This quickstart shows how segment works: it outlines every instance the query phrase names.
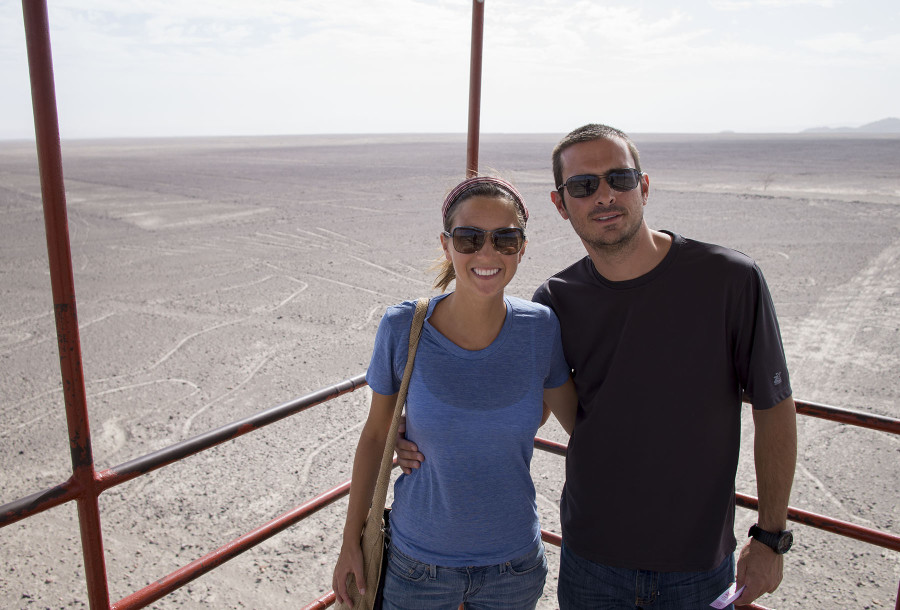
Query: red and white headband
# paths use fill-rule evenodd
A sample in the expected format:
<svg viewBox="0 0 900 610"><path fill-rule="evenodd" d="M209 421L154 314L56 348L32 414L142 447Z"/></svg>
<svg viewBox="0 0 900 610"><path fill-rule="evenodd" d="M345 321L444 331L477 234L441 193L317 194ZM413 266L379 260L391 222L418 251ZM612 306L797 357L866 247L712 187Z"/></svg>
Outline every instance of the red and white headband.
<svg viewBox="0 0 900 610"><path fill-rule="evenodd" d="M493 184L499 186L510 194L518 208L521 210L526 223L529 217L529 212L519 191L510 183L503 179L489 176L476 176L465 180L458 184L445 198L442 209L442 218L446 219L449 212L452 207L458 200L464 192L481 184Z"/></svg>

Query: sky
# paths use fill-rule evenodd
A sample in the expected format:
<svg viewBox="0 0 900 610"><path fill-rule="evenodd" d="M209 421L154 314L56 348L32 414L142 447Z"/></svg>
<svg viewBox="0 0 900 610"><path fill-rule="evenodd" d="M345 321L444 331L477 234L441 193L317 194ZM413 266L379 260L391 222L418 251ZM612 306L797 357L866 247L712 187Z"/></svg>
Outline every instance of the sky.
<svg viewBox="0 0 900 610"><path fill-rule="evenodd" d="M61 138L74 138L374 133L465 133L467 129L472 0L47 0ZM813 127L854 127L889 117L900 117L900 2L889 0L641 0L619 1L555 0L483 0L485 13L481 119L482 133L564 133L589 121L606 123L634 133L794 132ZM0 140L35 138L21 0L0 0Z"/></svg>

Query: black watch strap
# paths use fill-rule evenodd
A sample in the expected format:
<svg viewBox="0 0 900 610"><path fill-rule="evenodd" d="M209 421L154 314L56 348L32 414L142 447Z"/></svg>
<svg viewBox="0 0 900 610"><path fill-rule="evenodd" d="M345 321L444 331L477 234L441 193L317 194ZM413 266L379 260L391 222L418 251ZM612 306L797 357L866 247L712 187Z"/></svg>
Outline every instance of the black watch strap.
<svg viewBox="0 0 900 610"><path fill-rule="evenodd" d="M776 533L769 532L759 527L758 524L754 524L749 530L748 535L771 548L776 554L784 554L791 548L793 541L792 531L787 530Z"/></svg>

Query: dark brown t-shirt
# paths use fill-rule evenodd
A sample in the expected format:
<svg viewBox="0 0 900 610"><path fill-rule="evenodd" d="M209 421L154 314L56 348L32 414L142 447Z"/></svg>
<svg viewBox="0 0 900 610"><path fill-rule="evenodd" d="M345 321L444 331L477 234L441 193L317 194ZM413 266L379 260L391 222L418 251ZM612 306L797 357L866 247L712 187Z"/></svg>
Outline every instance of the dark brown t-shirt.
<svg viewBox="0 0 900 610"><path fill-rule="evenodd" d="M696 571L713 569L734 549L734 482L740 447L741 398L745 392L756 409L769 409L792 394L774 306L761 271L751 259L733 250L673 235L672 247L662 262L648 274L625 282L611 282L600 276L588 256L557 274L538 288L533 299L552 308L559 318L566 361L572 368L580 403L574 433L568 445L565 485L560 505L564 541L576 554L596 562L626 568L659 571Z"/></svg>

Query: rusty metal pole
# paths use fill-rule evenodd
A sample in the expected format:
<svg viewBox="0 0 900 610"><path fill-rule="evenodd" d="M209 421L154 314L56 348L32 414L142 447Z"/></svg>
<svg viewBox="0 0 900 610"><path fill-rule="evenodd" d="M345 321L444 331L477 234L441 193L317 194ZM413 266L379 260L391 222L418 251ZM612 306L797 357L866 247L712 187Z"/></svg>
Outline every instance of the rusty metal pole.
<svg viewBox="0 0 900 610"><path fill-rule="evenodd" d="M484 7L484 0L473 0L471 52L470 63L470 80L469 103L466 177L471 177L477 175L480 131L480 113L482 66Z"/></svg>
<svg viewBox="0 0 900 610"><path fill-rule="evenodd" d="M37 149L51 280L64 399L74 480L79 490L77 502L90 608L109 608L109 599L93 461L83 373L80 339L76 311L73 273L62 168L61 151L46 0L22 0L31 85Z"/></svg>

